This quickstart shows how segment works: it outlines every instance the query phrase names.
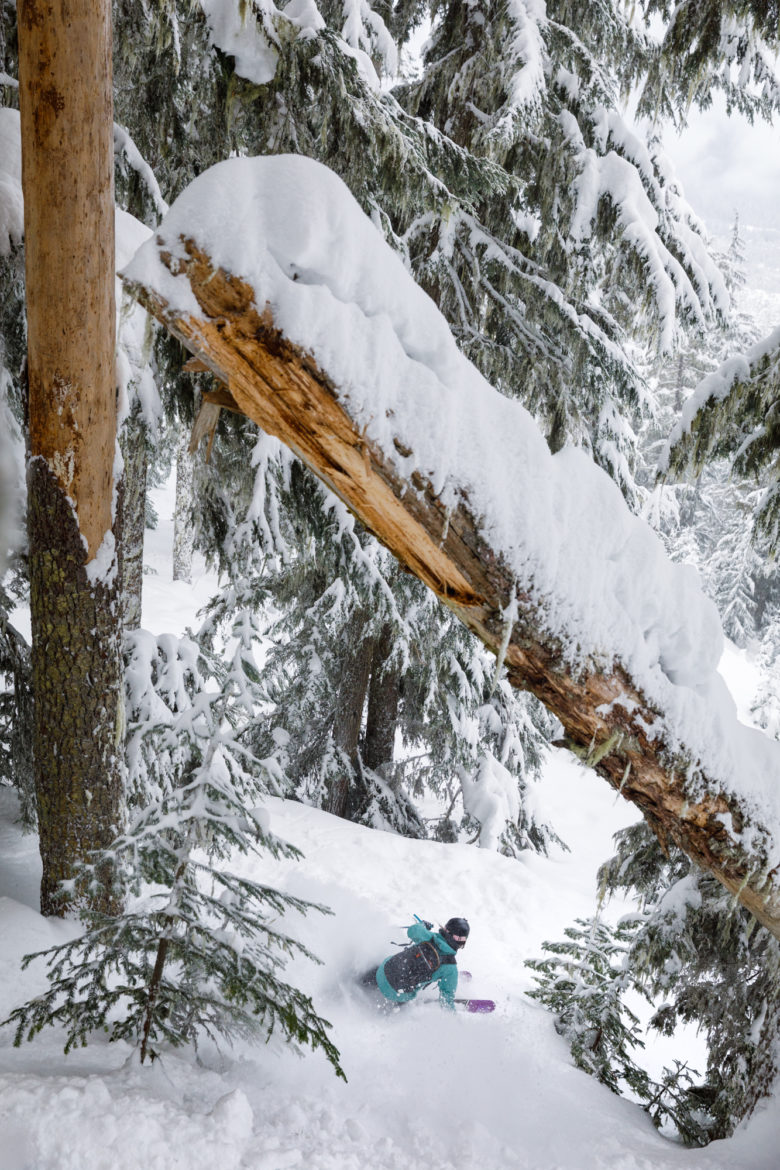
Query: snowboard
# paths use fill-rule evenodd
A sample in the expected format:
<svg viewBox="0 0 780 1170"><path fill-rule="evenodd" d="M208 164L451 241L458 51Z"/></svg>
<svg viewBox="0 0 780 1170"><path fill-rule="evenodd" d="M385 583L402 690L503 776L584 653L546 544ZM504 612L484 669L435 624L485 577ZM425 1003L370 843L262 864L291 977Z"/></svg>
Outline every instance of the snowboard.
<svg viewBox="0 0 780 1170"><path fill-rule="evenodd" d="M456 998L454 1002L457 1004L464 1005L467 1012L478 1014L484 1014L493 1012L496 1007L495 1001L488 999L474 999Z"/></svg>

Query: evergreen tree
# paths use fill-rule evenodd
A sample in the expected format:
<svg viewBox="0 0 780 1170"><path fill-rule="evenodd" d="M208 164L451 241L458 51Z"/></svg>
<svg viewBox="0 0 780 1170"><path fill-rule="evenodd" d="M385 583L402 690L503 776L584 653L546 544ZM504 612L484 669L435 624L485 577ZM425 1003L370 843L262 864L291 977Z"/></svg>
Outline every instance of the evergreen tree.
<svg viewBox="0 0 780 1170"><path fill-rule="evenodd" d="M550 831L535 819L526 796L542 757L547 720L504 682L494 689L496 663L419 584L388 572L387 555L371 540L363 551L384 569L394 591L388 598L384 577L377 574L374 595L362 593L368 582L336 574L313 598L301 588L294 605L274 627L275 645L267 661L265 677L273 712L260 742L264 753L283 736L287 774L294 791L304 799L377 827L392 826L411 835L424 836L426 832L410 799L431 791L448 802L449 810L433 831L450 839L479 826L479 793L491 786L485 767L488 760L505 771L510 798L497 835L506 853L530 846L545 849ZM354 670L344 675L344 642L358 632L360 641L353 644ZM404 750L395 752L396 737Z"/></svg>
<svg viewBox="0 0 780 1170"><path fill-rule="evenodd" d="M684 336L673 360L657 360L647 374L658 410L639 435L645 464L639 477L646 494L644 514L661 536L672 559L689 561L699 569L705 590L718 606L726 634L742 647L759 634L759 615L765 608L758 586L763 574L762 558L751 541L752 518L761 501L753 479L735 475L730 462L722 458L701 469L694 482L656 482L657 468L665 457L669 434L681 416L684 405L704 378L712 373L730 350L753 345L758 334L752 318L742 310L738 296L745 283L744 245L736 215L727 252L718 257L731 300L730 312L721 325L704 333L696 329Z"/></svg>
<svg viewBox="0 0 780 1170"><path fill-rule="evenodd" d="M751 540L752 518L761 493L746 484L730 482L719 467L712 477L712 482L704 485L714 526L708 531L710 550L703 563L702 574L704 589L718 605L724 631L738 646L745 647L759 633L757 585L763 570L763 560Z"/></svg>
<svg viewBox="0 0 780 1170"><path fill-rule="evenodd" d="M131 637L128 669L130 789L134 811L127 830L83 867L80 879L100 889L132 891L135 902L118 916L87 909L81 915L87 929L78 939L24 959L47 958L50 985L44 993L13 1011L7 1021L16 1025L16 1043L33 1038L47 1024L64 1027L66 1053L98 1030L108 1031L109 1040L125 1039L139 1048L141 1062L205 1034L214 1039L280 1031L289 1042L321 1048L340 1076L339 1056L309 998L278 978L288 956L299 954L314 959L305 946L277 929L275 922L285 912L323 909L239 875L224 864L240 854L266 852L275 857L299 858L299 851L274 836L256 802L267 789L258 764L240 743L247 717L236 668L226 670L188 638L153 637L141 630Z"/></svg>
<svg viewBox="0 0 780 1170"><path fill-rule="evenodd" d="M672 327L669 301L698 316L710 310L716 273L691 235L687 213L672 189L666 192L651 150L628 135L616 114L618 88L608 76L612 65L644 54L643 41L607 9L609 60L585 46L595 27L586 12L562 12L556 20L543 19L533 6L489 7L484 50L493 55L486 95L479 70L463 63L454 116L427 99L438 82L398 91L403 105L377 87L374 65L393 71L395 49L380 14L367 3L281 11L270 5L218 6L206 2L186 14L175 4L142 9L118 2L115 9L117 190L129 209L152 224L174 192L203 168L229 152L302 151L327 163L341 175L440 303L469 355L507 392L520 392L545 421L554 447L569 439L587 443L630 493L632 429L624 416L641 402L635 376L620 344L628 319L605 301L603 290L625 286L624 305L637 275L650 273L667 334ZM406 621L400 596L384 615L349 604L349 628L334 631L334 672L349 719L338 717L337 747L351 763L354 782L364 702L378 717L369 719L360 752L364 775L379 776L394 737L392 711L404 708L388 640ZM157 348L158 379L164 399L183 398L177 346ZM423 4L402 4L383 10L391 31L403 41L423 15ZM619 152L626 182L643 193L639 222L602 162ZM220 524L199 520L201 547L213 557L230 524L225 514ZM479 108L489 110L493 129L483 134L457 129L458 119ZM456 35L464 16L451 7L440 24L439 39ZM528 760L533 719L517 711ZM585 398L564 410L568 385L584 387ZM357 564L347 575L358 583L362 571L359 539L350 545ZM373 670L351 660L355 645L376 664ZM432 625L424 640L431 646L441 621L427 606ZM443 78L433 49L425 75ZM483 707L484 687L472 687L472 706ZM459 655L471 663L479 652L464 643ZM444 694L428 709L446 713ZM629 67L620 64L620 84L628 83ZM601 169L594 194L587 178ZM240 428L222 426L238 441ZM446 748L443 765L457 754Z"/></svg>
<svg viewBox="0 0 780 1170"><path fill-rule="evenodd" d="M635 1059L633 1052L644 1047L639 1019L624 1001L628 991L646 994L634 971L633 952L643 924L642 916L624 918L613 928L597 916L587 921L578 919L576 925L565 929L565 942L544 942L543 947L550 957L526 961L539 985L528 994L556 1014L555 1029L568 1041L575 1064L619 1094L627 1094L640 1101L658 1128L670 1125L688 1145L706 1145L709 1138L702 1120L699 1100L691 1094L692 1072L678 1061L675 1070L665 1069L660 1082L654 1081Z"/></svg>
<svg viewBox="0 0 780 1170"><path fill-rule="evenodd" d="M707 109L717 91L724 94L728 112L735 108L752 120L756 114L769 118L780 102L775 50L779 35L776 6L763 0L705 0L694 5L671 3L667 0L643 0L641 7L646 18L663 21L662 32L643 88L639 110L682 124L691 105Z"/></svg>
<svg viewBox="0 0 780 1170"><path fill-rule="evenodd" d="M683 417L670 426L671 439L661 453L661 465L679 478L691 470L700 475L708 469L722 482L727 476L740 484L744 513L746 489L754 494L756 483L762 490L750 500L750 532L754 542L774 555L778 544L780 497L778 490L778 380L780 376L780 336L777 331L760 342L754 321L739 306L739 293L745 284L744 263L744 243L736 214L728 250L721 258L721 266L732 301L732 310L725 333L716 336L708 351L709 361L694 384Z"/></svg>
<svg viewBox="0 0 780 1170"><path fill-rule="evenodd" d="M130 886L139 900L128 914L106 915L100 906L84 907L85 936L50 955L50 991L15 1015L20 1033L35 1034L45 1023L64 1023L68 1046L83 1041L97 1027L109 1026L112 1038L134 1038L141 1046L141 1056L153 1055L159 1043L186 1043L204 1031L212 1035L280 1029L288 1039L322 1047L338 1071L338 1055L308 998L278 978L285 954L307 951L272 925L285 908L307 909L306 904L234 875L212 861L259 845L275 855L298 856L243 810L258 788L249 786L248 758L223 730L237 671L225 672L221 707L212 698L215 664L205 674L194 647L163 648L147 662L147 685L139 690L139 659L145 636L139 633L127 669L131 701L140 704L128 754L133 763L129 786L133 815L128 830L77 870L76 878L94 899L121 899ZM134 509L124 493L125 520L131 510L144 521L147 455L161 415L145 315L130 305L120 315L118 361L120 408L129 423L123 435L126 479L137 478ZM25 797L24 770L18 749L24 707L19 692L26 661L23 644L4 620L2 669L12 680L15 690L3 696L2 717L10 730L1 757ZM12 266L22 253L5 250L3 275L13 293L3 303L3 388L15 402L22 400L23 290ZM118 265L122 265L147 233L130 216L118 212ZM118 130L116 137L129 168L153 194L156 185L128 134ZM139 582L125 593L126 627L138 625ZM160 366L164 375L172 367L163 345ZM149 897L149 882L168 893ZM126 475L131 464L141 469L135 477ZM2 592L3 619L7 613L7 594ZM10 237L10 247L19 242L20 231ZM140 570L141 545L134 549ZM3 229L14 225L5 215Z"/></svg>
<svg viewBox="0 0 780 1170"><path fill-rule="evenodd" d="M539 986L528 993L555 1013L557 1031L570 1042L575 1064L618 1093L621 1082L639 1093L645 1091L647 1079L629 1054L641 1045L639 1020L624 1002L625 991L634 984L626 959L638 923L625 919L614 929L597 917L587 921L579 919L564 931L567 942L544 942L543 949L551 958L527 960L526 964L534 971Z"/></svg>
<svg viewBox="0 0 780 1170"><path fill-rule="evenodd" d="M427 834L413 800L431 790L454 804L459 800L461 774L473 782L488 755L510 770L517 799L510 825L501 824L501 847L511 852L524 847L544 848L551 835L521 798L540 763L547 718L504 683L495 686L496 667L489 655L418 582L401 573L387 553L365 533L342 505L275 442L259 434L253 454L254 491L233 492L233 478L238 474L231 445L217 439L212 451L215 474L207 494L209 531L220 533L219 562L228 579L212 602L201 635L210 644L229 629L260 632L258 613L274 614L262 636L273 640L261 674L249 664L245 684L258 713L251 744L261 758L277 757L283 792L376 827L391 827L415 837ZM437 831L451 836L460 832L450 813ZM474 831L475 821L466 817L462 829Z"/></svg>
<svg viewBox="0 0 780 1170"><path fill-rule="evenodd" d="M538 417L554 450L571 440L588 448L631 497L633 490L633 420L647 407L642 382L626 352L627 341L654 335L667 350L676 334L676 316L700 321L725 305L724 289L653 134L629 129L619 112L622 98L648 68L653 54L648 37L612 3L581 5L487 4L478 8L455 0L446 5L429 44L422 79L405 90L402 100L473 153L499 163L512 178L511 199L486 196L479 206L482 234L468 221L460 256L457 214L451 214L444 225L442 247L425 261L423 282L432 287L464 348L496 385L522 398ZM485 310L471 322L457 310L469 281L479 283ZM561 325L552 315L549 297L563 298L569 320ZM511 246L501 255L490 241L484 227Z"/></svg>
<svg viewBox="0 0 780 1170"><path fill-rule="evenodd" d="M776 573L771 572L774 566L769 566L769 574L762 575L758 588L759 602L768 597L767 604L762 607L762 636L757 662L760 672L760 683L751 703L751 713L757 724L775 738L780 738L780 673L777 668L780 657L780 586Z"/></svg>
<svg viewBox="0 0 780 1170"><path fill-rule="evenodd" d="M707 1035L708 1069L702 1083L684 1086L684 1094L709 1139L727 1136L769 1090L776 1077L775 1040L778 1023L778 981L776 943L718 884L692 869L690 862L672 846L666 855L644 822L617 835L617 853L601 872L609 890L629 891L640 899L646 919L631 945L629 960L636 979L659 1006L651 1023L670 1035L678 1021L693 1023ZM714 391L714 397L697 419L694 431L673 454L672 466L681 467L684 450L699 469L695 482L663 483L651 489L645 509L673 557L697 564L709 595L718 603L726 633L741 645L760 638L764 683L754 702L754 714L769 731L776 729L779 700L772 685L776 670L777 578L755 544L754 518L765 512L768 493L755 485L760 460L749 457L750 435L735 459L732 454L756 419L755 387L751 390L737 378L730 394L724 397L733 369L746 370L743 362L728 361L729 355L756 346L756 325L741 309L739 295L744 283L744 245L736 216L727 252L718 259L733 305L723 328L685 338L676 362L657 367L659 414L643 436L648 454L646 482L650 483L669 434L682 415L684 401L701 402L706 395L698 386ZM703 454L709 443L713 458L702 467ZM751 437L766 440L754 429Z"/></svg>
<svg viewBox="0 0 780 1170"><path fill-rule="evenodd" d="M718 882L696 868L672 845L666 854L643 821L616 835L617 853L603 868L600 876L607 891L630 891L640 899L644 917L631 942L628 959L636 981L658 1006L650 1025L671 1035L678 1020L695 1024L706 1036L709 1054L704 1082L688 1088L688 1098L706 1114L704 1125L709 1140L728 1136L742 1119L749 1116L758 1101L770 1091L777 1075L776 1040L780 1023L780 945Z"/></svg>
<svg viewBox="0 0 780 1170"><path fill-rule="evenodd" d="M31 676L30 648L10 620L10 613L26 592L23 552L24 442L22 427L24 413L23 388L26 336L24 313L24 259L21 245L22 233L21 166L18 112L0 108L0 297L0 688L0 782L19 787L23 823L29 826L36 820L30 748L32 737ZM4 19L0 23L0 72L12 49L5 43Z"/></svg>

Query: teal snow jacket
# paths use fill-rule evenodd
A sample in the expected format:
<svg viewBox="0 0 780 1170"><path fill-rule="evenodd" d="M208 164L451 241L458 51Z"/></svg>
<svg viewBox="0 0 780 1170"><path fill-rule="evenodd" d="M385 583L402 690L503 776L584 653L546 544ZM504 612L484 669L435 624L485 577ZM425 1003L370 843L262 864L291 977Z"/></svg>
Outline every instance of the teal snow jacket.
<svg viewBox="0 0 780 1170"><path fill-rule="evenodd" d="M403 1003L410 1001L426 986L437 983L441 1006L455 1011L454 999L458 982L458 972L455 958L456 952L439 933L430 929L423 922L418 922L407 928L406 933L413 943L423 944L417 948L411 946L385 960L376 971L376 982L383 995L392 1002Z"/></svg>

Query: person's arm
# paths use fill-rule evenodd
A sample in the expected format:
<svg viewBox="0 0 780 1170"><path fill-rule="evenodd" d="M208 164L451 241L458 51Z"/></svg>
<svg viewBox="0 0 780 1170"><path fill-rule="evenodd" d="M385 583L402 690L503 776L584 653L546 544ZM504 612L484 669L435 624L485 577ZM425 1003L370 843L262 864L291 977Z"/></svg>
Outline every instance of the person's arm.
<svg viewBox="0 0 780 1170"><path fill-rule="evenodd" d="M407 936L414 942L421 942L430 940L434 933L427 923L419 921L407 928Z"/></svg>
<svg viewBox="0 0 780 1170"><path fill-rule="evenodd" d="M458 971L457 967L454 963L442 966L438 974L440 1001L440 1005L447 1010L455 1010L455 995L457 990L458 980Z"/></svg>

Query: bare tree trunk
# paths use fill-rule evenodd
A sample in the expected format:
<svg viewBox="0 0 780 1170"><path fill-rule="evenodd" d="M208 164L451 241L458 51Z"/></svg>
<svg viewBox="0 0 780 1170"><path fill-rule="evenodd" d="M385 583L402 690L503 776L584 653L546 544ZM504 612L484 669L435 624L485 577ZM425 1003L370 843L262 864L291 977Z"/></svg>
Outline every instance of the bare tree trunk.
<svg viewBox="0 0 780 1170"><path fill-rule="evenodd" d="M141 627L143 586L143 563L148 463L148 452L145 427L139 410L135 409L125 423L120 438L124 465L122 503L122 561L121 584L123 623L125 630L137 630Z"/></svg>
<svg viewBox="0 0 780 1170"><path fill-rule="evenodd" d="M177 448L173 551L173 580L191 581L194 542L191 515L193 487L193 458L189 451L189 435L182 427Z"/></svg>
<svg viewBox="0 0 780 1170"><path fill-rule="evenodd" d="M386 779L390 781L400 696L400 680L397 672L387 666L393 647L393 634L391 625L385 624L373 649L368 697L363 759L367 767L380 773Z"/></svg>
<svg viewBox="0 0 780 1170"><path fill-rule="evenodd" d="M59 914L86 902L112 912L116 900L72 886L61 898L61 883L74 877L76 863L109 842L120 824L122 807L123 722L117 568L112 523L116 430L113 157L111 65L111 9L106 0L54 0L42 7L37 0L18 0L19 64L27 291L30 458L28 469L33 684L35 697L33 749L43 872L40 903L44 914Z"/></svg>
<svg viewBox="0 0 780 1170"><path fill-rule="evenodd" d="M365 615L358 613L348 625L347 643L353 648L340 683L335 712L334 729L334 741L350 762L350 769L341 774L337 783L333 785L329 794L327 811L342 817L349 816L350 789L355 782L361 727L369 680L373 647L372 640L361 637L365 624Z"/></svg>

